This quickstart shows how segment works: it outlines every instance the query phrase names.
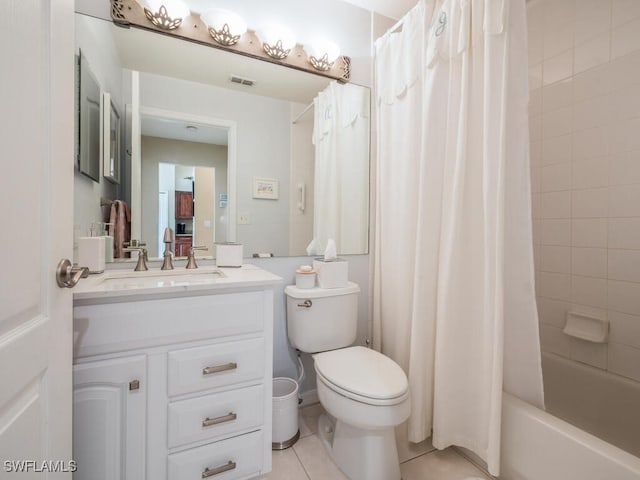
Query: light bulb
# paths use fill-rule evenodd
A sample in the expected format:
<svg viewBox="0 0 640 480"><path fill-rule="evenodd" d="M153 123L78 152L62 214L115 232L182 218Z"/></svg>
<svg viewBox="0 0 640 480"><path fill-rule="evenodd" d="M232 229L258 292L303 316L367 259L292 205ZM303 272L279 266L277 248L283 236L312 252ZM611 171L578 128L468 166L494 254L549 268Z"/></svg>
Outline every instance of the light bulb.
<svg viewBox="0 0 640 480"><path fill-rule="evenodd" d="M320 71L326 71L330 70L340 53L339 47L335 43L324 40L315 40L309 47L309 61L314 68Z"/></svg>
<svg viewBox="0 0 640 480"><path fill-rule="evenodd" d="M296 44L294 35L287 29L277 26L270 26L258 32L258 35L262 41L264 51L270 56L277 59L282 59L289 55L290 51Z"/></svg>
<svg viewBox="0 0 640 480"><path fill-rule="evenodd" d="M340 53L340 49L338 45L332 42L322 39L316 39L308 46L309 54L314 57L318 59L322 59L326 53L327 57L327 61L332 64L339 57Z"/></svg>
<svg viewBox="0 0 640 480"><path fill-rule="evenodd" d="M144 9L146 17L157 27L167 30L171 30L177 28L181 25L183 18L190 16L190 10L184 1L180 0L144 0Z"/></svg>
<svg viewBox="0 0 640 480"><path fill-rule="evenodd" d="M220 9L212 9L202 13L201 18L208 28L211 35L217 42L227 46L234 45L247 30L247 24L240 16L232 12Z"/></svg>

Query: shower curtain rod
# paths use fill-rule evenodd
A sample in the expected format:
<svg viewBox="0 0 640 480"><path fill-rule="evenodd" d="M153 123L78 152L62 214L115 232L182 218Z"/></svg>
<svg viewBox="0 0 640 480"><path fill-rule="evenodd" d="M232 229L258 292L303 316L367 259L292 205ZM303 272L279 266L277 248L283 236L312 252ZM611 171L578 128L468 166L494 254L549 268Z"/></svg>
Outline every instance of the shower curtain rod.
<svg viewBox="0 0 640 480"><path fill-rule="evenodd" d="M297 124L300 119L311 109L314 107L314 102L312 101L292 122L292 124Z"/></svg>

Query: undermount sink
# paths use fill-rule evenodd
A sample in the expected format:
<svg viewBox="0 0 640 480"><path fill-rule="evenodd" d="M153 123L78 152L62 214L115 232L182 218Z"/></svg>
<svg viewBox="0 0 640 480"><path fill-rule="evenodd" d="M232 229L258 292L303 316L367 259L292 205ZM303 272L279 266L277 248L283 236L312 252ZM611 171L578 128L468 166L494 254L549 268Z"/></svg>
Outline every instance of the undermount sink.
<svg viewBox="0 0 640 480"><path fill-rule="evenodd" d="M171 287L211 284L226 276L223 272L218 269L203 269L194 270L184 270L146 271L142 272L128 271L113 271L106 274L101 283L104 288L114 290L148 288Z"/></svg>

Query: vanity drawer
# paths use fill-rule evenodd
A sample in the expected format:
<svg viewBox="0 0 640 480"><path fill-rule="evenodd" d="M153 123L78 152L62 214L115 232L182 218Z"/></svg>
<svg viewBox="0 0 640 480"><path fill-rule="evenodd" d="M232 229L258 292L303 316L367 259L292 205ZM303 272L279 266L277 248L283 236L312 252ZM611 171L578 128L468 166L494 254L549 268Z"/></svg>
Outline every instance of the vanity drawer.
<svg viewBox="0 0 640 480"><path fill-rule="evenodd" d="M259 338L240 341L224 343L172 351L168 353L168 396L173 396L255 380L263 380L265 373L264 357L265 353L264 338Z"/></svg>
<svg viewBox="0 0 640 480"><path fill-rule="evenodd" d="M172 448L199 441L218 438L255 427L259 427L263 424L264 410L264 387L260 385L174 402L169 404L168 411L168 447Z"/></svg>
<svg viewBox="0 0 640 480"><path fill-rule="evenodd" d="M168 480L199 480L206 478L213 480L234 480L251 478L259 474L263 469L264 450L263 431L258 431L174 454L168 455Z"/></svg>
<svg viewBox="0 0 640 480"><path fill-rule="evenodd" d="M263 292L245 292L191 297L115 303L101 305L79 306L74 307L74 348L76 357L121 351L159 345L258 332L264 330L265 314L265 297Z"/></svg>

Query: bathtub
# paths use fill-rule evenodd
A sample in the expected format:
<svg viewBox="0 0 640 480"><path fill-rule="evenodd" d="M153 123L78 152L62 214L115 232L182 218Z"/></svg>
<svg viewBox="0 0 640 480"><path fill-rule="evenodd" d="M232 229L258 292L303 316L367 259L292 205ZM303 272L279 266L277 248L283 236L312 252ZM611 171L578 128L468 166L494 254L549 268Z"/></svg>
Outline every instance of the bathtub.
<svg viewBox="0 0 640 480"><path fill-rule="evenodd" d="M500 478L507 480L640 480L640 458L571 424L505 393L503 401L502 440L502 470ZM543 357L546 403L549 411L562 416L632 451L640 446L640 388L637 383L545 352Z"/></svg>
<svg viewBox="0 0 640 480"><path fill-rule="evenodd" d="M578 363L553 354L543 353L544 388L546 408L548 412L640 458L640 383L610 373L587 365Z"/></svg>

